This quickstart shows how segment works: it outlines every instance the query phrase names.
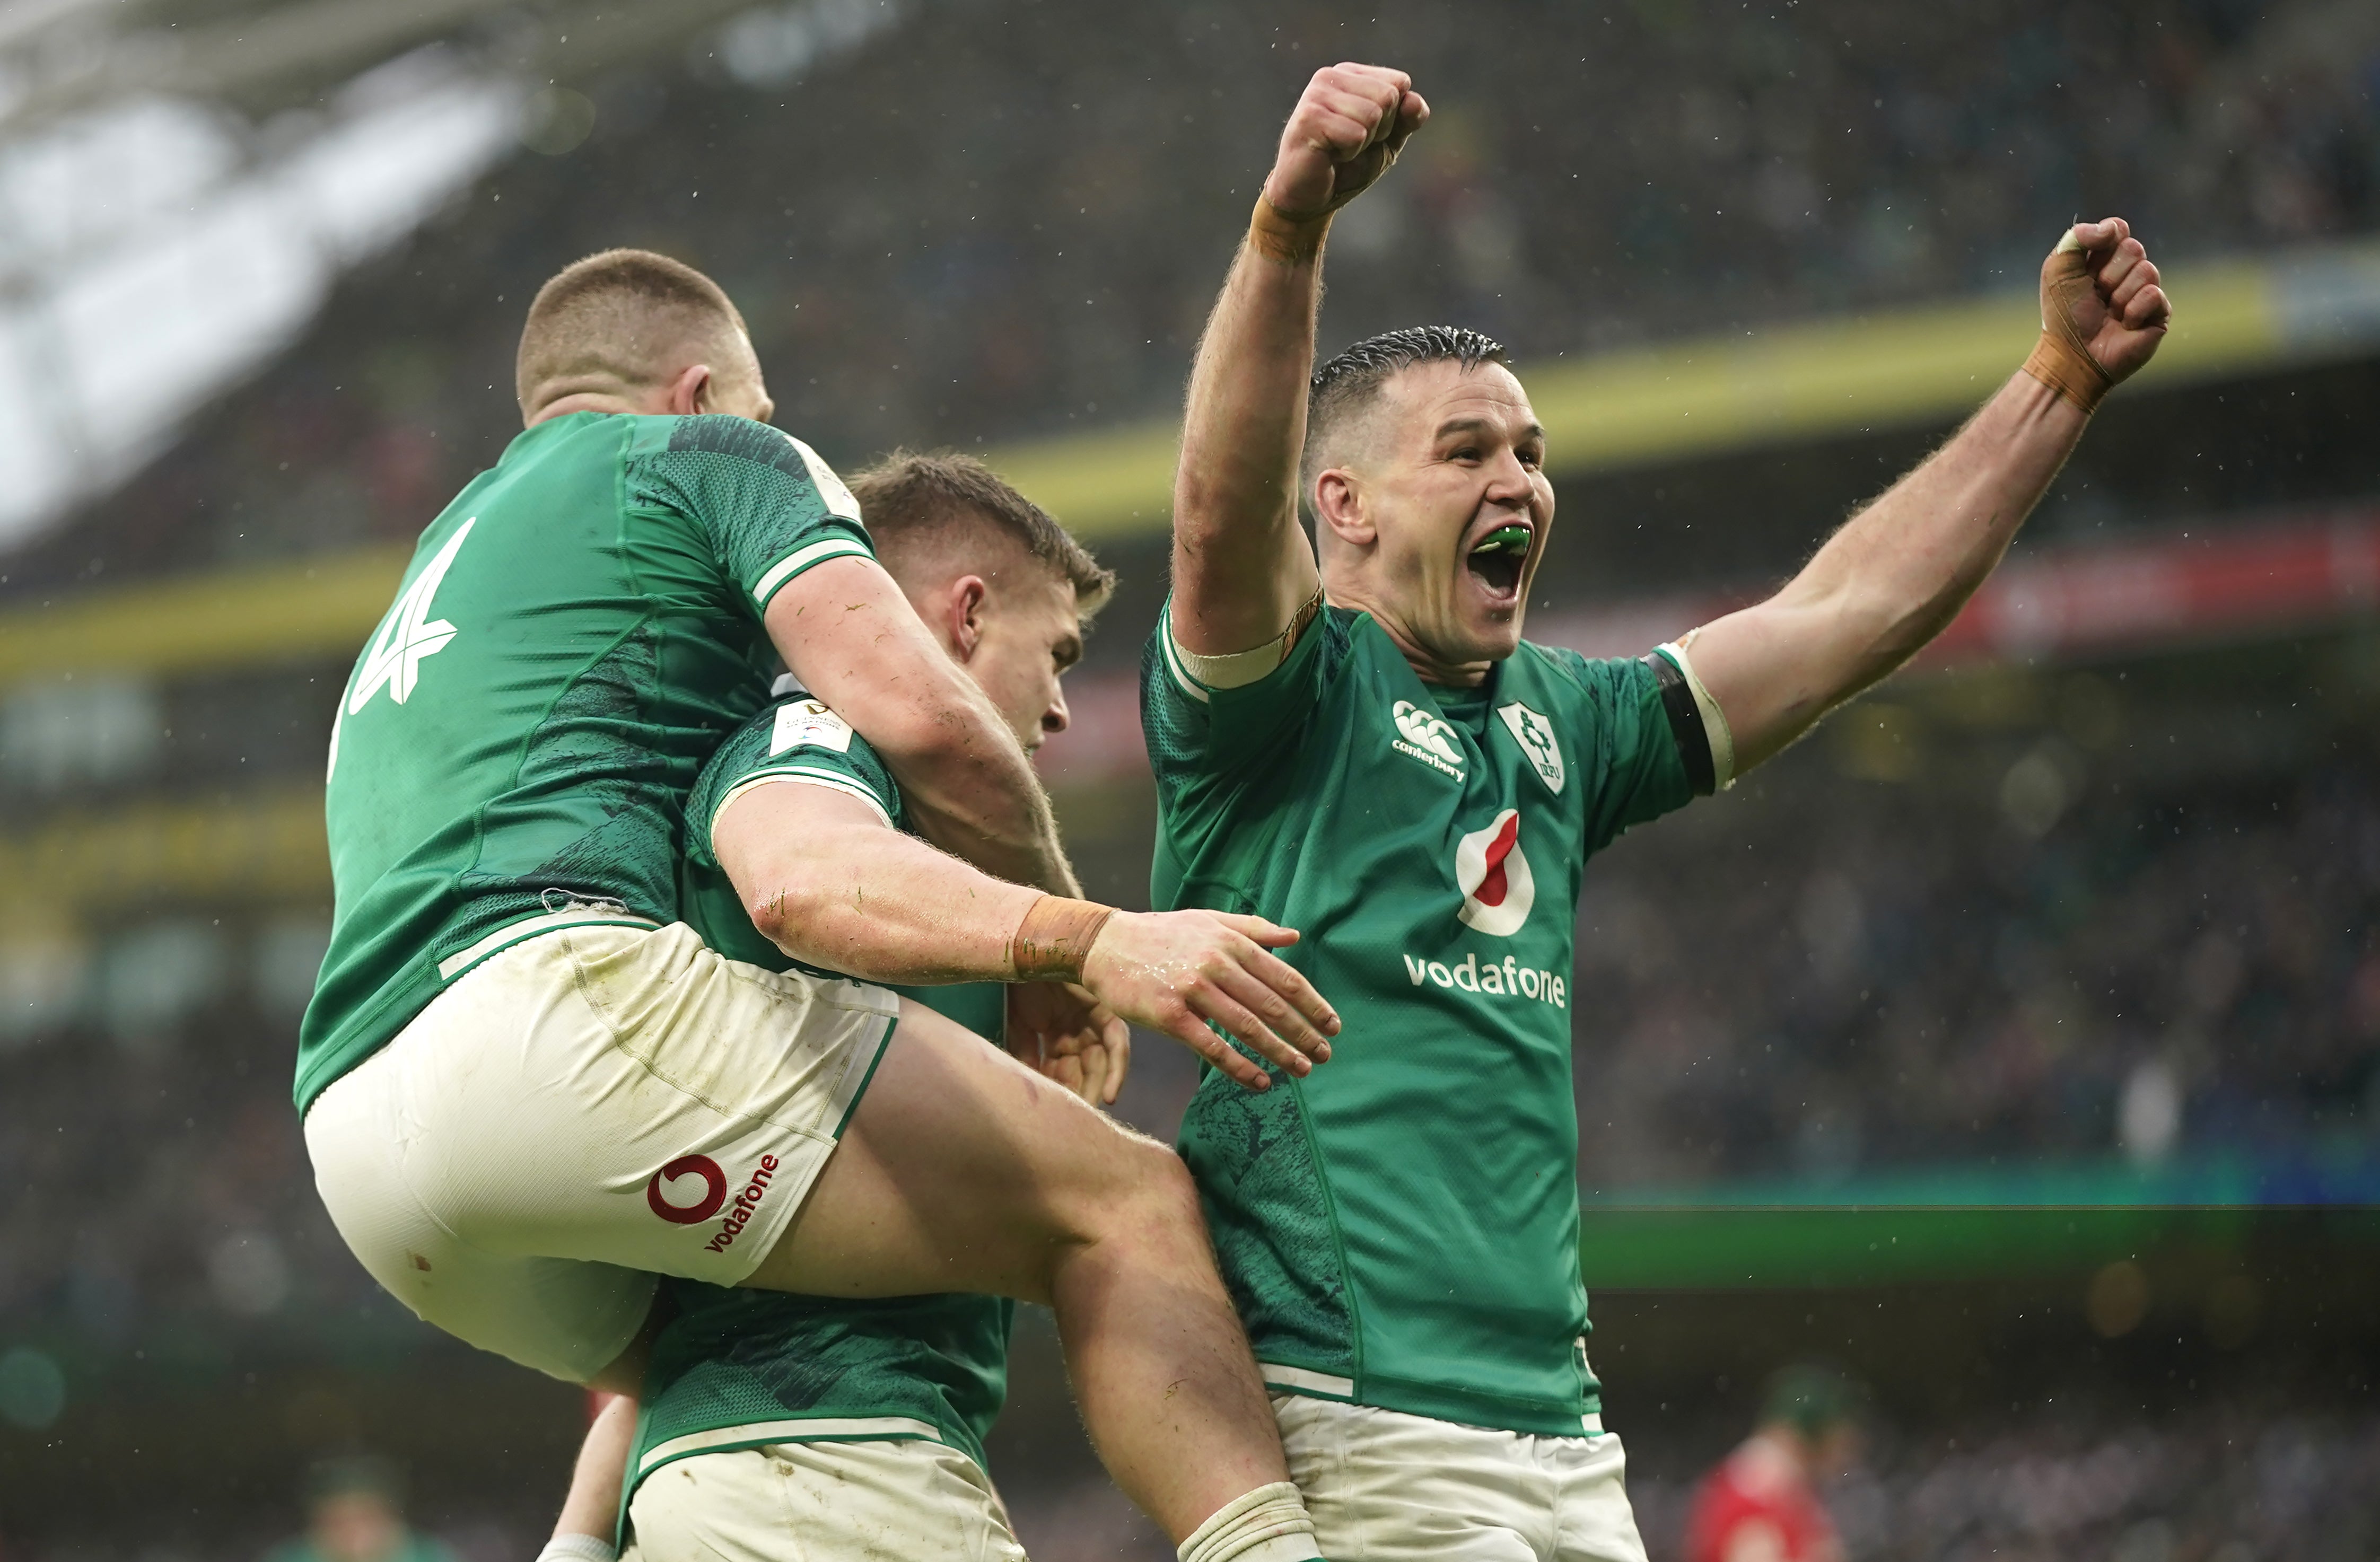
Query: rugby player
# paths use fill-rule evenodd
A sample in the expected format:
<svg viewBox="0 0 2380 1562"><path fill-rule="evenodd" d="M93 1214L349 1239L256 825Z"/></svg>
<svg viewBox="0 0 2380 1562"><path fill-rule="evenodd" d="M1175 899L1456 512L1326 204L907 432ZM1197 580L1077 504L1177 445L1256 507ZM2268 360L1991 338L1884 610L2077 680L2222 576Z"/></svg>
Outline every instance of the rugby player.
<svg viewBox="0 0 2380 1562"><path fill-rule="evenodd" d="M797 1541L804 1556L1022 1557L983 1464L982 1440L1002 1406L1012 1303L974 1294L856 1302L793 1297L672 1280L665 1290L677 1311L657 1338L640 1422L625 1400L608 1404L589 1431L547 1562L571 1556L610 1562L613 1526L624 1515L630 1555L643 1562L722 1558L764 1562ZM712 948L768 969L834 963L883 975L917 974L919 953L941 963L948 938L907 933L899 907L983 903L982 932L996 936L1002 898L1021 893L904 836L904 804L866 740L802 691L789 691L729 740L698 778L689 812L686 914ZM1028 751L1067 722L1061 677L1080 654L1084 623L1111 589L1112 577L1041 511L970 457L897 455L851 479L881 560L952 660L983 688ZM903 989L985 1035L999 1035L1002 988L981 982ZM738 844L782 838L831 840L826 861L786 855L777 880ZM1086 1100L1111 1099L1111 1074L1095 1051L1080 1085ZM842 913L851 900L892 907L892 915L862 919ZM937 963L932 975L999 975L995 961L965 969ZM771 906L765 938L745 908Z"/></svg>
<svg viewBox="0 0 2380 1562"><path fill-rule="evenodd" d="M873 557L856 501L814 452L762 422L772 408L739 315L709 279L659 255L613 250L565 270L530 306L516 385L527 430L426 531L401 591L343 693L332 736L327 813L337 899L333 941L301 1031L297 1095L324 1203L367 1269L421 1316L471 1342L570 1381L633 1386L658 1276L856 1297L981 1290L1054 1306L1084 1414L1119 1482L1175 1533L1283 1511L1280 1444L1178 1159L1126 1134L947 1020L876 985L750 967L711 950L678 916L686 798L703 762L765 702L776 657L868 741L920 833L1037 890L1002 885L1002 927L953 904L905 926L918 968L1044 983L1041 1030L1111 1037L1117 1026L1075 983L1198 1047L1220 1049L1209 1020L1293 1074L1327 1054L1328 1006L1267 948L1294 937L1253 919L1124 917L1078 899L1024 750ZM769 864L832 854L832 834L741 843Z"/></svg>
<svg viewBox="0 0 2380 1562"><path fill-rule="evenodd" d="M2149 360L2170 313L2155 268L2119 219L2074 226L2043 267L2043 332L2034 354L1947 443L1845 524L1778 594L1633 660L1596 661L1521 639L1525 605L1555 512L1543 431L1500 347L1476 333L1438 326L1376 336L1314 368L1321 256L1331 215L1382 174L1429 112L1403 72L1345 65L1317 73L1295 108L1195 360L1177 475L1172 598L1144 657L1143 719L1161 805L1153 903L1258 914L1305 932L1289 958L1331 996L1345 1022L1331 1066L1258 1096L1207 1076L1181 1131L1228 1282L1258 1355L1322 1550L1339 1558L1642 1559L1616 1436L1603 1432L1580 1274L1572 1043L1574 909L1586 857L1622 830L1728 784L1902 662L1948 624L1999 558L2111 387Z"/></svg>

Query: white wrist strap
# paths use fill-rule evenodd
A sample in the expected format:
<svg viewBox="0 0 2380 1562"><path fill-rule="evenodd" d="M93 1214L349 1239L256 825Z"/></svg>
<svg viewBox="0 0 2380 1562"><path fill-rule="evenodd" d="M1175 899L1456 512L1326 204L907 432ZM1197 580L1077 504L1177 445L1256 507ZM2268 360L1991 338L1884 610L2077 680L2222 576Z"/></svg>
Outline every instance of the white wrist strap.
<svg viewBox="0 0 2380 1562"><path fill-rule="evenodd" d="M600 1537L577 1533L562 1533L549 1539L536 1562L615 1562L617 1552L611 1543Z"/></svg>

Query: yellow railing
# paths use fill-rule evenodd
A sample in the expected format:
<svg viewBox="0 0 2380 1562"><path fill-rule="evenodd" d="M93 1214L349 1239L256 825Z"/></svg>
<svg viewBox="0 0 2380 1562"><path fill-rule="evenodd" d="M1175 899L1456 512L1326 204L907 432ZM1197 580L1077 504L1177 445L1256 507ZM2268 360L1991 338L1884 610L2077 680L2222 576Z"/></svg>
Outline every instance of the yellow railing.
<svg viewBox="0 0 2380 1562"><path fill-rule="evenodd" d="M1523 359L1520 368L1548 435L1548 466L1559 475L1950 418L1977 403L2019 363L2037 326L2032 297L2016 294L1665 343L1575 361ZM310 657L348 658L390 600L406 551L376 549L296 564L246 567L77 597L0 613L0 684L84 670L197 672ZM2167 281L2179 304L2173 336L2141 380L2148 387L2236 377L2295 363L2370 351L2380 335L2380 244L2306 251L2267 261L2204 263L2169 269ZM1176 427L1159 420L990 452L992 464L1087 539L1119 539L1161 531L1169 515Z"/></svg>

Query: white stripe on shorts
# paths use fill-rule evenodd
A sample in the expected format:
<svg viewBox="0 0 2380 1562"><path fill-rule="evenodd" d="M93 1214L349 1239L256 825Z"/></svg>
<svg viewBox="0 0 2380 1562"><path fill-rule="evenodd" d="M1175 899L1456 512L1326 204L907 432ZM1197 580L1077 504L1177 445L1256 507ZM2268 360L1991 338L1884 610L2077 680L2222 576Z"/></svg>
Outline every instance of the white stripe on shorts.
<svg viewBox="0 0 2380 1562"><path fill-rule="evenodd" d="M605 910L583 906L534 916L504 925L470 946L441 962L437 970L442 980L450 980L465 970L516 941L563 928L582 926L622 926L650 927L659 926L652 921L621 910Z"/></svg>
<svg viewBox="0 0 2380 1562"><path fill-rule="evenodd" d="M1354 1386L1351 1379L1289 1366L1259 1362L1258 1365L1263 1381L1269 1385L1342 1397L1352 1397Z"/></svg>
<svg viewBox="0 0 2380 1562"><path fill-rule="evenodd" d="M652 1446L638 1461L639 1477L669 1459L733 1446L832 1439L914 1437L941 1443L941 1433L931 1423L907 1417L791 1419L737 1425L685 1435Z"/></svg>

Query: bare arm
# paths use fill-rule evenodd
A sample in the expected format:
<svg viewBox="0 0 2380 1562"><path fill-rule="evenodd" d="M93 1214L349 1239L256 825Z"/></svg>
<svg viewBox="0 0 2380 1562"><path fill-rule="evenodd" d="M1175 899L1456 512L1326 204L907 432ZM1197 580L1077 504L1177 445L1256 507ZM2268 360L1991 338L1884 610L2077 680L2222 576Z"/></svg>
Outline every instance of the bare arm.
<svg viewBox="0 0 2380 1562"><path fill-rule="evenodd" d="M711 823L711 845L759 931L794 959L868 980L918 984L1015 980L1017 935L1042 893L997 879L889 826L868 804L838 791L793 781L754 786L733 798ZM1112 913L1080 962L1079 981L1121 1017L1174 1035L1246 1085L1261 1085L1263 1071L1224 1044L1206 1023L1211 1020L1264 1057L1300 1075L1327 1056L1337 1018L1301 975L1267 951L1293 942L1296 936L1257 918L1190 911L1160 914Z"/></svg>
<svg viewBox="0 0 2380 1562"><path fill-rule="evenodd" d="M1314 551L1297 523L1298 474L1320 288L1320 248L1330 215L1381 175L1429 112L1402 71L1342 64L1316 73L1287 125L1247 242L1243 244L1203 336L1192 372L1175 493L1172 622L1178 644L1196 655L1226 655L1250 649L1282 633L1319 587Z"/></svg>
<svg viewBox="0 0 2380 1562"><path fill-rule="evenodd" d="M553 1532L556 1541L571 1536L599 1539L607 1548L614 1533L622 1488L632 1447L638 1406L636 1399L624 1395L610 1396L592 1419L573 1469L570 1485ZM591 1554L573 1550L572 1558L583 1558Z"/></svg>
<svg viewBox="0 0 2380 1562"><path fill-rule="evenodd" d="M918 829L932 840L996 876L1073 897L1080 889L1062 848L1049 803L1024 751L982 691L942 651L893 580L872 559L829 559L785 585L769 602L765 624L771 641L802 684L846 719L872 745L898 780Z"/></svg>
<svg viewBox="0 0 2380 1562"><path fill-rule="evenodd" d="M1689 640L1694 671L1726 719L1739 773L1782 750L1836 706L1893 672L1949 624L1992 570L2082 434L2096 397L2147 362L2167 327L2171 309L2144 250L2119 218L2076 227L2043 267L2044 345L1951 440L1842 527L1774 598L1706 624Z"/></svg>

